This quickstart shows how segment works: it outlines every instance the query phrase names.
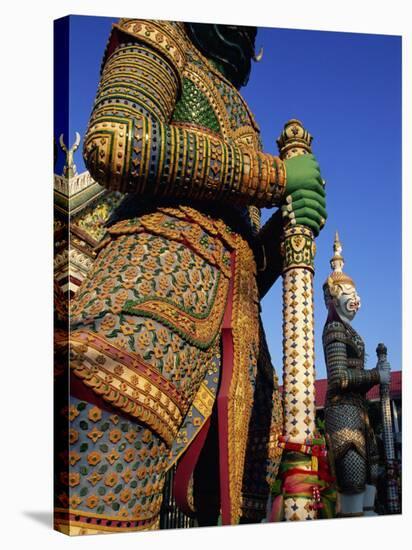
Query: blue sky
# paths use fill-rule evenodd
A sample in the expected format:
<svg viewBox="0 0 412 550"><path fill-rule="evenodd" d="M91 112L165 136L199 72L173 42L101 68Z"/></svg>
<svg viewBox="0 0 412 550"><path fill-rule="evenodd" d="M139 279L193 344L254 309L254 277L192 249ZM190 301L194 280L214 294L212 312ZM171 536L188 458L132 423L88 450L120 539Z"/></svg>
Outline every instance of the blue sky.
<svg viewBox="0 0 412 550"><path fill-rule="evenodd" d="M368 355L367 369L376 365L376 345L382 341L387 345L393 371L401 368L401 132L401 38L397 36L260 28L256 40L257 51L263 45L264 51L262 62L254 63L249 84L240 91L251 108L260 127L265 151L276 154L276 139L289 118L299 118L314 137L313 149L327 183L327 223L317 240L315 288L315 325L317 378L326 377L321 338L326 312L323 300L322 285L328 274L334 234L338 230L342 241L346 272L355 280L363 304L352 325L364 338ZM113 19L100 17L73 16L70 21L69 102L69 142L73 143L75 130L84 134L98 84L100 63ZM282 356L281 281L279 280L262 302L264 324L273 361L279 376L281 372ZM67 128L61 108L55 117L56 137ZM75 160L79 173L85 169L79 149ZM64 88L64 66L56 71L61 76L59 94ZM60 152L55 172L61 172L63 157ZM262 219L267 219L271 211L265 210Z"/></svg>

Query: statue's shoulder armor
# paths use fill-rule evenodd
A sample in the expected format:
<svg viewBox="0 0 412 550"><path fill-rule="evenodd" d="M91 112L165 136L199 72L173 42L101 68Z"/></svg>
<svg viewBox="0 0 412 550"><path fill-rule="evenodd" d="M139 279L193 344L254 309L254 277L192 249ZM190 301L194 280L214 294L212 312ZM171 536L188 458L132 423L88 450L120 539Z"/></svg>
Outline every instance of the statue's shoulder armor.
<svg viewBox="0 0 412 550"><path fill-rule="evenodd" d="M338 341L344 343L355 351L357 355L361 356L364 352L364 342L358 333L349 325L337 320L326 322L323 332L323 345L327 345L333 341Z"/></svg>
<svg viewBox="0 0 412 550"><path fill-rule="evenodd" d="M222 136L226 140L240 145L244 144L260 150L262 148L260 140L260 130L246 102L238 91L222 74L194 45L187 36L186 63L183 72L183 93L176 107L176 112L173 119L176 124L187 122L188 115L194 116L194 125L203 126Z"/></svg>
<svg viewBox="0 0 412 550"><path fill-rule="evenodd" d="M349 342L350 346L358 357L363 357L364 355L365 347L364 342L362 338L356 331L352 326L348 325L346 326L349 337Z"/></svg>
<svg viewBox="0 0 412 550"><path fill-rule="evenodd" d="M107 59L119 44L132 40L142 43L156 50L161 53L180 76L183 69L186 63L186 57L185 53L187 45L183 23L157 20L147 20L131 19L121 18L119 22L114 24L105 51L102 64L103 69Z"/></svg>
<svg viewBox="0 0 412 550"><path fill-rule="evenodd" d="M338 341L349 345L349 335L347 331L346 327L343 322L336 320L332 320L334 321L329 321L325 324L322 337L324 346L334 341Z"/></svg>
<svg viewBox="0 0 412 550"><path fill-rule="evenodd" d="M238 91L221 73L195 46L186 33L184 24L179 22L131 19L121 19L113 26L103 59L101 70L103 69L107 60L119 45L132 41L143 43L161 54L175 71L180 87L174 115L172 119L174 124L209 131L234 144L251 146L258 150L262 149L259 128L247 104Z"/></svg>

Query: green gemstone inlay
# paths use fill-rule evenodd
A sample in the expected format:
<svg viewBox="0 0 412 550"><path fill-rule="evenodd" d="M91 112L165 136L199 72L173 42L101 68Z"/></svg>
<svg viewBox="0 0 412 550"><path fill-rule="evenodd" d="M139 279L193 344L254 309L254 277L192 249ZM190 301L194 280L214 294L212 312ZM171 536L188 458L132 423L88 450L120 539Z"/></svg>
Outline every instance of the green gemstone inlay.
<svg viewBox="0 0 412 550"><path fill-rule="evenodd" d="M192 81L188 79L183 79L183 89L181 98L176 105L173 117L173 122L185 122L196 125L205 127L219 134L220 128L218 120L208 100L204 94L196 88Z"/></svg>

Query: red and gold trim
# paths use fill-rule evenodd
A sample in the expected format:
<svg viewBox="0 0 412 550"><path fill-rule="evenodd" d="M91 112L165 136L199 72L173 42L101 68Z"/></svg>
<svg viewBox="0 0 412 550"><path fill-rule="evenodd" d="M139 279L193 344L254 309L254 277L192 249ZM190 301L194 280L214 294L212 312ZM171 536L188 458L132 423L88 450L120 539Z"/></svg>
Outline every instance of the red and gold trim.
<svg viewBox="0 0 412 550"><path fill-rule="evenodd" d="M107 516L71 509L55 508L54 513L54 523L55 529L70 536L109 533L138 531L142 531L159 529L159 515L158 511L153 517L133 520L124 520L117 516Z"/></svg>
<svg viewBox="0 0 412 550"><path fill-rule="evenodd" d="M223 322L222 332L223 364L221 384L217 400L218 412L221 498L222 523L228 525L237 524L241 515L242 499L242 483L244 471L248 430L253 400L253 380L256 375L257 360L256 360L259 343L258 320L258 301L255 276L256 268L252 252L246 242L239 238L236 250L233 254L231 286L229 292L229 299Z"/></svg>
<svg viewBox="0 0 412 550"><path fill-rule="evenodd" d="M85 330L78 330L70 334L69 338L63 334L61 340L57 339L57 345L70 346L70 366L72 373L81 379L86 386L90 388L107 402L131 416L145 423L169 445L171 445L178 431L189 405L185 398L178 391L173 384L161 375L154 367L147 363L139 356L117 348L96 334Z"/></svg>

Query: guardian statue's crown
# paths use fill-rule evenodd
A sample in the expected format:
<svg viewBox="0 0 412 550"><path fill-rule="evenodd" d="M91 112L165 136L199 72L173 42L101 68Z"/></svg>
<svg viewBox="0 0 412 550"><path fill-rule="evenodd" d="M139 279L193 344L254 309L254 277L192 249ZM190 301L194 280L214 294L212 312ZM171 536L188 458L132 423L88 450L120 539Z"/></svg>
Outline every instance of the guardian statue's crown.
<svg viewBox="0 0 412 550"><path fill-rule="evenodd" d="M331 298L339 297L341 295L344 286L349 286L355 287L355 284L352 278L343 272L344 263L344 259L342 255L342 245L339 238L338 232L336 230L333 248L334 254L330 261L332 271L323 285L324 297L326 305L328 308Z"/></svg>

